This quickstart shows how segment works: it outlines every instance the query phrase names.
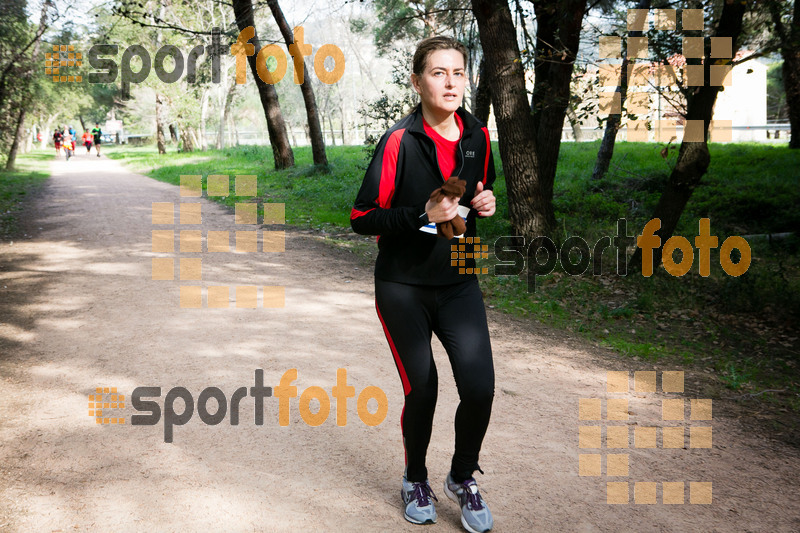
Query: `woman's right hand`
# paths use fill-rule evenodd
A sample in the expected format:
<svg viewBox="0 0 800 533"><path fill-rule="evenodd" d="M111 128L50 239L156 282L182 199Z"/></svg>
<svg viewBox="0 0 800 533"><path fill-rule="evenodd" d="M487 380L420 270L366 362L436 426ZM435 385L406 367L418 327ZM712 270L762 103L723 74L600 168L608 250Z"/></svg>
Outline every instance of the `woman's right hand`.
<svg viewBox="0 0 800 533"><path fill-rule="evenodd" d="M425 210L428 215L429 222L438 223L450 221L458 215L459 198L446 197L440 202L435 202L429 199L425 206Z"/></svg>

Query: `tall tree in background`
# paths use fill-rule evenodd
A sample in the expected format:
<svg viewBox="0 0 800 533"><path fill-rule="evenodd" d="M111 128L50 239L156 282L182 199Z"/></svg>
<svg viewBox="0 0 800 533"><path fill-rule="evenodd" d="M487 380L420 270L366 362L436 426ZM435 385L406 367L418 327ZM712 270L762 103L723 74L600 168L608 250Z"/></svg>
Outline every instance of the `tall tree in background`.
<svg viewBox="0 0 800 533"><path fill-rule="evenodd" d="M276 170L294 166L294 156L288 139L285 122L281 113L277 93L273 85L267 83L258 76L257 65L257 54L261 47L257 32L250 41L254 46L256 53L248 57L248 62L250 66L251 74L256 84L267 122L270 141L272 146ZM255 28L252 0L233 0L233 6L237 27L242 31L249 27Z"/></svg>
<svg viewBox="0 0 800 533"><path fill-rule="evenodd" d="M16 73L18 77L17 82L21 84L18 94L20 97L17 101L15 112L10 116L15 120L10 124L13 128L13 137L6 161L6 170L10 171L14 169L17 154L24 135L25 121L29 108L33 103L27 94L33 84L32 80L39 62L41 47L41 39L48 26L48 14L53 5L51 0L45 0L41 9L39 24L32 42L32 52L29 57L23 56Z"/></svg>
<svg viewBox="0 0 800 533"><path fill-rule="evenodd" d="M626 38L622 54L622 61L620 73L620 83L615 92L620 93L620 113L610 113L607 119L604 133L598 153L591 179L596 180L602 179L607 172L613 155L617 133L621 125L622 111L624 107L627 96L628 82L628 68L629 62L627 40ZM649 10L651 2L650 0L640 0L634 9ZM628 38L642 36L642 31L627 31Z"/></svg>
<svg viewBox="0 0 800 533"><path fill-rule="evenodd" d="M318 110L312 84L304 59L304 55L311 55L311 46L303 42L295 44L295 38L286 20L277 0L266 0L269 6L274 18L290 52L295 57L295 80L299 78L299 74L297 67L298 62L302 62L302 78L300 86L306 111L312 149L314 165L328 166L324 140L320 123ZM298 37L302 38L302 33L298 33ZM308 54L304 53L307 48Z"/></svg>
<svg viewBox="0 0 800 533"><path fill-rule="evenodd" d="M547 208L537 210L543 194L539 171L536 130L525 86L524 73L511 14L506 0L472 0L472 6L478 25L481 43L486 61L486 75L489 85L498 132L499 146L508 192L509 213L513 231L517 234L527 236L543 235L548 230L546 217L541 216L541 212L548 212Z"/></svg>
<svg viewBox="0 0 800 533"><path fill-rule="evenodd" d="M508 190L509 212L514 233L530 238L552 233L556 224L553 206L553 189L563 125L570 94L570 83L586 6L585 0L534 2L537 21L534 68L535 72L534 90L530 104L527 100L523 68L514 26L508 4L505 0L472 0L473 12L477 20L498 132L500 152Z"/></svg>
<svg viewBox="0 0 800 533"><path fill-rule="evenodd" d="M710 122L712 118L714 105L721 87L709 85L711 61L705 60L703 66L705 85L698 87L687 95L686 120L703 121L703 138L702 142L682 141L675 166L672 170L667 184L650 219L658 218L661 222L661 228L654 233L661 238L660 246L653 250L653 268L661 263L663 245L673 235L679 219L694 190L699 184L710 164L710 155L707 142ZM731 37L733 55L738 51L743 19L747 6L746 2L725 0L714 33L715 37ZM637 248L629 263L629 269L639 272L642 264L642 248ZM705 58L711 58L710 41L705 39Z"/></svg>
<svg viewBox="0 0 800 533"><path fill-rule="evenodd" d="M553 189L566 110L569 104L572 74L580 40L583 19L587 4L586 0L550 0L533 2L537 21L536 48L534 67L534 87L531 104L534 116L534 126L537 143L539 171L537 196L533 198L536 223L541 235L550 233L556 226L553 204Z"/></svg>
<svg viewBox="0 0 800 533"><path fill-rule="evenodd" d="M780 44L782 56L784 61L782 71L786 101L789 112L789 118L791 129L791 135L789 147L795 149L800 148L800 3L796 0L790 13L788 23L784 23L783 6L788 6L786 2L772 0L768 2L769 8Z"/></svg>

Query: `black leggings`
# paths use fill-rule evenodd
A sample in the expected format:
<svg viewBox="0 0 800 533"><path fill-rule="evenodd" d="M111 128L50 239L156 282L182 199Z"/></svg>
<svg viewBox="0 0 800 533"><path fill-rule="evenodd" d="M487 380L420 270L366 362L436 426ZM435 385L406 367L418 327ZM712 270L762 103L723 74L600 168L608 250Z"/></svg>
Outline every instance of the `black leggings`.
<svg viewBox="0 0 800 533"><path fill-rule="evenodd" d="M430 286L412 285L375 279L376 308L402 380L405 396L401 425L406 455L406 476L409 481L418 482L427 480L426 454L431 435L438 390L438 378L431 347L432 332L436 334L448 354L460 398L455 418L455 451L452 459L451 473L457 482L470 478L478 467L478 456L489 421L494 393L494 373L491 348L484 304L476 278L464 282L446 286Z"/></svg>

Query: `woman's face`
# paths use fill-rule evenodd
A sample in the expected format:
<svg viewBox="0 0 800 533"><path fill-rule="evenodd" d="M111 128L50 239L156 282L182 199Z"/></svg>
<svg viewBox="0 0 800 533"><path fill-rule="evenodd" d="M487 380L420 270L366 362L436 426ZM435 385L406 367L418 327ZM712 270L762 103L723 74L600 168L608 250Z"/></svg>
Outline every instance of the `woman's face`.
<svg viewBox="0 0 800 533"><path fill-rule="evenodd" d="M465 85L465 69L463 56L459 51L452 49L437 50L428 55L425 68L421 75L411 74L412 85L421 97L423 107L436 114L453 114L462 102Z"/></svg>

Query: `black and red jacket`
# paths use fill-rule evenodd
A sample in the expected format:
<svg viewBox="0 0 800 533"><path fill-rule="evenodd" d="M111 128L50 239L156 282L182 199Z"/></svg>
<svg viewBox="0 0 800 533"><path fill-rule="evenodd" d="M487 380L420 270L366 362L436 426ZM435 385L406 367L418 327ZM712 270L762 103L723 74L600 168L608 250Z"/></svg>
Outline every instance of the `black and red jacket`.
<svg viewBox="0 0 800 533"><path fill-rule="evenodd" d="M378 244L379 252L375 267L375 276L383 280L426 285L444 285L465 281L474 275L459 274L457 266L451 266L451 244L463 243L462 238L449 240L422 231L424 208L432 192L443 184L446 177L442 176L438 162L435 143L424 131L421 105L392 127L382 136L366 173L350 216L351 225L356 234L379 235ZM488 128L460 106L456 112L462 120L463 132L456 151L456 163L454 175L466 181L466 192L460 201L460 205L470 206L478 181L483 181L485 191L492 189L495 173ZM475 237L477 210L471 209L467 219L466 237ZM467 260L465 268L474 268L474 260Z"/></svg>

